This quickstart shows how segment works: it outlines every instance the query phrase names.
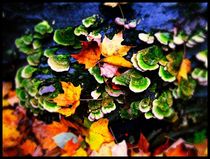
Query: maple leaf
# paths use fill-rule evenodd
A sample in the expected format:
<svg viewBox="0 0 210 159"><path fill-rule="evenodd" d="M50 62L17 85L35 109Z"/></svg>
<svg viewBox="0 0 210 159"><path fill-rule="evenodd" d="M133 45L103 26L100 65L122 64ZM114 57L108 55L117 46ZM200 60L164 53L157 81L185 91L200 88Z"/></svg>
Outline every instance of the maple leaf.
<svg viewBox="0 0 210 159"><path fill-rule="evenodd" d="M98 151L92 151L91 155L89 156L112 156L112 148L116 145L114 141L107 143L103 143Z"/></svg>
<svg viewBox="0 0 210 159"><path fill-rule="evenodd" d="M67 107L67 108L60 108L57 112L64 115L69 116L75 113L76 109L79 105L80 103L80 99L81 89L80 85L77 87L75 87L72 83L68 82L63 82L61 81L62 88L64 92L65 93L59 94L57 94L59 95L52 100L56 103L58 104L56 105L63 107ZM68 108L68 106L71 105L73 106L70 108Z"/></svg>
<svg viewBox="0 0 210 159"><path fill-rule="evenodd" d="M187 75L191 70L191 61L189 59L185 58L186 59L183 59L178 73L177 76L178 83L180 83L182 77L183 78L186 80L187 80Z"/></svg>
<svg viewBox="0 0 210 159"><path fill-rule="evenodd" d="M118 66L130 68L134 67L133 66L131 62L120 56L111 56L104 58L100 61L103 62L105 62L113 65Z"/></svg>
<svg viewBox="0 0 210 159"><path fill-rule="evenodd" d="M34 152L37 146L37 144L33 141L29 139L27 139L20 147L22 151L21 150L22 154L23 155L25 156L26 155L33 155Z"/></svg>
<svg viewBox="0 0 210 159"><path fill-rule="evenodd" d="M113 56L122 56L120 57L127 55L127 52L134 46L131 46L121 45L121 43L124 39L123 40L123 36L122 32L118 32L120 33L115 34L113 38L111 40L105 36L101 44L101 54L106 57Z"/></svg>
<svg viewBox="0 0 210 159"><path fill-rule="evenodd" d="M100 67L101 75L107 77L107 78L111 78L115 76L113 75L116 75L118 68L118 67L105 63L104 63L102 67Z"/></svg>
<svg viewBox="0 0 210 159"><path fill-rule="evenodd" d="M80 64L85 64L85 68L88 69L94 66L95 66L95 65L100 58L101 53L100 48L97 43L98 42L92 41L90 42L83 42L82 45L83 46L81 52L77 54L72 54L71 56L77 60Z"/></svg>
<svg viewBox="0 0 210 159"><path fill-rule="evenodd" d="M90 145L90 149L93 150L94 150L98 151L100 147L102 144L102 143L106 142L110 142L114 140L114 139L111 133L109 132L108 125L109 120L105 118L103 118L97 121L92 124L89 130L89 136L86 137L86 142Z"/></svg>
<svg viewBox="0 0 210 159"><path fill-rule="evenodd" d="M87 156L87 152L82 148L81 147L78 149L77 150L73 156Z"/></svg>

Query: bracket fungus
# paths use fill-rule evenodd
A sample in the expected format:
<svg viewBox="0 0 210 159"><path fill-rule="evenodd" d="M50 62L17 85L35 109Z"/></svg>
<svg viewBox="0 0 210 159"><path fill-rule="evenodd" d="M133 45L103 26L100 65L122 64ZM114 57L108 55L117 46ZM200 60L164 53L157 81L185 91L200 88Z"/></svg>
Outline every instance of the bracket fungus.
<svg viewBox="0 0 210 159"><path fill-rule="evenodd" d="M204 62L206 69L208 66L208 57L207 59L208 50L202 50L204 51L200 51L197 55L196 53L196 58L201 61Z"/></svg>
<svg viewBox="0 0 210 159"><path fill-rule="evenodd" d="M97 82L101 84L102 83L104 83L104 80L102 76L101 77L101 72L99 67L97 66L95 66L88 69L88 70L91 75L93 75Z"/></svg>
<svg viewBox="0 0 210 159"><path fill-rule="evenodd" d="M150 44L154 43L154 36L150 34L143 33L139 33L138 38L142 41L147 42L145 43Z"/></svg>
<svg viewBox="0 0 210 159"><path fill-rule="evenodd" d="M67 55L54 55L49 57L47 62L51 69L57 72L59 72L68 71L70 67L69 62Z"/></svg>
<svg viewBox="0 0 210 159"><path fill-rule="evenodd" d="M95 14L82 20L82 24L87 28L91 27L91 26L95 27L103 22L103 17L102 19L99 15Z"/></svg>
<svg viewBox="0 0 210 159"><path fill-rule="evenodd" d="M172 82L176 80L176 77L170 74L166 69L166 67L160 66L158 74L161 78L162 80L168 82Z"/></svg>
<svg viewBox="0 0 210 159"><path fill-rule="evenodd" d="M25 66L21 72L22 79L23 78L31 78L34 72L37 71L37 68L33 67L29 65L28 65L26 66Z"/></svg>
<svg viewBox="0 0 210 159"><path fill-rule="evenodd" d="M198 80L199 84L204 86L208 85L208 71L204 69L199 68L195 68L192 72L192 74L191 74L193 79L194 79Z"/></svg>
<svg viewBox="0 0 210 159"><path fill-rule="evenodd" d="M47 33L52 33L53 32L53 28L51 27L47 21L43 21L41 22L36 25L35 26L34 28L35 32L40 33L42 35L46 34Z"/></svg>

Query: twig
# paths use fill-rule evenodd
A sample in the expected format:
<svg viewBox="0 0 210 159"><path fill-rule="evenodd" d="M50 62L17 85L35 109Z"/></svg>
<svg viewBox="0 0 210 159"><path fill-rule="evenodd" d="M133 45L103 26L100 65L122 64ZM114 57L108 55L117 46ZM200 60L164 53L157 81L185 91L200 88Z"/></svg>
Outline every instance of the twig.
<svg viewBox="0 0 210 159"><path fill-rule="evenodd" d="M101 98L97 99L80 99L80 101L93 101L104 100Z"/></svg>

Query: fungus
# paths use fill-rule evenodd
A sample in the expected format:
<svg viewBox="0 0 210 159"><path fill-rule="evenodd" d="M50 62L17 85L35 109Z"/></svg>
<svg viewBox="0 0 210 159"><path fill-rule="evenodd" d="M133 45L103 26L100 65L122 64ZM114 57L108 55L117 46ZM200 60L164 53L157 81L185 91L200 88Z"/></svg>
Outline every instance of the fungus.
<svg viewBox="0 0 210 159"><path fill-rule="evenodd" d="M44 56L49 57L53 56L54 54L55 56L55 52L59 49L57 48L49 48L44 51Z"/></svg>
<svg viewBox="0 0 210 159"><path fill-rule="evenodd" d="M97 82L101 84L104 83L104 80L102 76L101 75L100 68L97 66L93 66L95 67L92 67L89 69L88 70L91 75L93 75Z"/></svg>
<svg viewBox="0 0 210 159"><path fill-rule="evenodd" d="M101 75L107 77L108 78L110 78L115 77L113 76L117 73L118 67L107 63L104 63L100 68Z"/></svg>
<svg viewBox="0 0 210 159"><path fill-rule="evenodd" d="M102 106L101 111L105 114L109 113L115 110L116 108L116 106L114 102L112 101L110 102L106 105L104 106Z"/></svg>
<svg viewBox="0 0 210 159"><path fill-rule="evenodd" d="M146 119L150 119L154 117L155 116L151 113L153 112L146 112L144 115Z"/></svg>
<svg viewBox="0 0 210 159"><path fill-rule="evenodd" d="M40 52L35 53L27 56L27 62L30 63L28 64L32 66L36 66L40 63L40 59L42 55L42 54L41 50Z"/></svg>
<svg viewBox="0 0 210 159"><path fill-rule="evenodd" d="M148 88L151 83L150 79L146 77L142 77L140 78L131 78L131 80L129 84L129 89L134 92L137 93L138 93L142 92Z"/></svg>
<svg viewBox="0 0 210 159"><path fill-rule="evenodd" d="M165 71L166 67L165 68L162 66L160 66L158 74L160 78L161 77L162 80L168 82L172 82L176 80L176 77L172 75L166 70Z"/></svg>
<svg viewBox="0 0 210 159"><path fill-rule="evenodd" d="M68 58L66 55L62 55L62 54L60 55L54 55L49 57L47 62L51 69L57 72L59 72L68 71L70 67L69 63Z"/></svg>
<svg viewBox="0 0 210 159"><path fill-rule="evenodd" d="M208 50L207 49L202 51L200 51L197 55L196 53L196 58L201 61L204 62L206 69L208 66L208 57L207 59Z"/></svg>
<svg viewBox="0 0 210 159"><path fill-rule="evenodd" d="M157 39L161 44L168 45L169 42L172 38L170 34L171 33L165 32L158 32L154 34Z"/></svg>
<svg viewBox="0 0 210 159"><path fill-rule="evenodd" d="M72 27L68 27L64 29L59 29L55 30L54 34L53 39L56 43L64 46L72 46L77 48L81 47L80 41L77 39L76 38L74 34L74 31Z"/></svg>
<svg viewBox="0 0 210 159"><path fill-rule="evenodd" d="M57 105L56 104L56 103L49 101L45 99L44 99L42 104L43 108L49 112L56 112L61 108Z"/></svg>
<svg viewBox="0 0 210 159"><path fill-rule="evenodd" d="M139 110L144 113L148 112L151 108L150 100L151 102L150 98L146 98L142 99L139 103Z"/></svg>
<svg viewBox="0 0 210 159"><path fill-rule="evenodd" d="M43 21L41 22L36 25L35 26L34 28L35 32L40 33L42 35L46 34L47 33L52 33L53 32L53 28L51 27L47 21Z"/></svg>
<svg viewBox="0 0 210 159"><path fill-rule="evenodd" d="M20 67L17 71L15 77L15 84L16 88L17 88L21 87L21 83L23 80L22 75L21 77L22 71L24 67Z"/></svg>
<svg viewBox="0 0 210 159"><path fill-rule="evenodd" d="M77 27L74 29L74 34L77 36L83 35L86 36L88 35L88 33L85 27L83 26L85 25L81 25Z"/></svg>
<svg viewBox="0 0 210 159"><path fill-rule="evenodd" d="M94 26L94 27L98 25L103 22L103 20L99 15L95 14L82 20L83 25L87 28L91 27L89 26Z"/></svg>
<svg viewBox="0 0 210 159"><path fill-rule="evenodd" d="M89 120L92 121L97 120L103 117L104 116L101 110L99 109L97 110L95 110L90 113L88 117Z"/></svg>
<svg viewBox="0 0 210 159"><path fill-rule="evenodd" d="M150 34L143 33L139 33L138 38L142 41L147 42L145 43L150 44L154 43L154 36L153 36Z"/></svg>
<svg viewBox="0 0 210 159"><path fill-rule="evenodd" d="M123 91L119 90L115 90L111 88L106 86L105 89L108 94L113 97L118 97L122 94L124 94Z"/></svg>
<svg viewBox="0 0 210 159"><path fill-rule="evenodd" d="M199 84L205 86L208 84L208 71L203 69L197 68L195 68L192 72L192 78L198 80Z"/></svg>
<svg viewBox="0 0 210 159"><path fill-rule="evenodd" d="M136 57L137 54L133 54L132 59L131 57L131 61L134 67L135 68L140 71L143 72L145 72L145 70L141 69L138 64Z"/></svg>
<svg viewBox="0 0 210 159"><path fill-rule="evenodd" d="M34 72L37 71L37 68L33 67L29 65L28 65L26 66L25 66L21 72L22 79L23 78L31 78Z"/></svg>
<svg viewBox="0 0 210 159"><path fill-rule="evenodd" d="M17 88L16 91L17 96L20 100L21 101L26 101L26 100L28 97L27 93L23 90L25 89Z"/></svg>
<svg viewBox="0 0 210 159"><path fill-rule="evenodd" d="M98 99L101 94L101 92L97 90L95 90L91 92L91 95L93 99Z"/></svg>

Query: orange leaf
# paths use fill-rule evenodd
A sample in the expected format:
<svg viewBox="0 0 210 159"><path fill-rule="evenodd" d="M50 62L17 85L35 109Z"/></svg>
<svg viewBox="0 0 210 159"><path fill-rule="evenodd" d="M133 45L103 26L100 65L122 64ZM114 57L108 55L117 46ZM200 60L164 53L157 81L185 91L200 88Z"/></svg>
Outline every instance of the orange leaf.
<svg viewBox="0 0 210 159"><path fill-rule="evenodd" d="M101 53L100 48L97 43L98 42L92 41L90 42L83 42L83 47L80 53L78 54L72 54L71 56L77 60L80 64L85 64L85 68L88 69L94 66L95 66L95 65L100 58Z"/></svg>
<svg viewBox="0 0 210 159"><path fill-rule="evenodd" d="M124 39L123 40L123 36L122 32L118 32L120 33L114 35L114 36L111 40L105 36L101 44L101 54L106 57L113 56L122 56L120 57L127 55L127 53L130 49L132 46L121 45L121 43Z"/></svg>
<svg viewBox="0 0 210 159"><path fill-rule="evenodd" d="M53 137L58 134L63 132L67 132L68 131L68 127L65 125L61 123L54 121L53 123L49 124L48 125L41 121L35 120L35 122L33 124L33 132L38 140L42 146L43 149L51 150L58 146L57 145L52 138Z"/></svg>
<svg viewBox="0 0 210 159"><path fill-rule="evenodd" d="M138 144L139 149L146 153L147 152L149 152L149 148L150 144L149 143L143 134L141 132Z"/></svg>
<svg viewBox="0 0 210 159"><path fill-rule="evenodd" d="M180 67L177 77L178 83L180 83L182 77L183 78L186 80L187 80L187 75L191 70L191 61L188 59L187 58L183 59L183 60Z"/></svg>
<svg viewBox="0 0 210 159"><path fill-rule="evenodd" d="M81 90L82 90L80 86L76 87L71 83L69 82L61 82L61 83L64 93L60 94L57 94L59 95L52 100L56 103L58 104L56 105L63 107L68 107L66 108L60 108L58 111L59 113L64 115L69 116L75 113L76 109L79 106L80 102L80 98ZM70 107L69 109L69 105L72 105L71 109Z"/></svg>
<svg viewBox="0 0 210 159"><path fill-rule="evenodd" d="M12 83L10 82L3 82L2 93L3 98L4 97L8 94L12 87Z"/></svg>
<svg viewBox="0 0 210 159"><path fill-rule="evenodd" d="M101 60L101 62L105 62L113 65L118 66L124 67L131 68L133 67L132 63L124 58L119 56L110 56L108 57L107 57Z"/></svg>
<svg viewBox="0 0 210 159"><path fill-rule="evenodd" d="M28 139L20 146L22 150L22 155L32 155L34 152L37 146L37 144L33 141L29 139Z"/></svg>
<svg viewBox="0 0 210 159"><path fill-rule="evenodd" d="M86 142L90 145L90 149L93 150L94 150L98 151L101 145L105 142L110 142L114 140L113 136L112 135L109 131L108 126L108 121L109 123L108 119L104 118L101 119L97 121L92 124L89 130L89 135L90 136L86 137Z"/></svg>
<svg viewBox="0 0 210 159"><path fill-rule="evenodd" d="M196 147L196 148L198 152L198 156L208 156L208 141L206 138L203 142L196 144L193 145Z"/></svg>
<svg viewBox="0 0 210 159"><path fill-rule="evenodd" d="M194 146L192 145L186 144L184 140L182 139L178 139L175 143L170 146L164 153L166 156L197 156L197 152Z"/></svg>
<svg viewBox="0 0 210 159"><path fill-rule="evenodd" d="M73 140L74 139L69 140L65 145L63 149L66 151L66 155L71 156L75 154L77 149L80 147L80 144L82 141L83 140L81 136L78 137L78 142L74 143Z"/></svg>
<svg viewBox="0 0 210 159"><path fill-rule="evenodd" d="M170 145L169 139L167 138L166 142L162 145L161 145L154 150L153 155L155 156L160 154L164 152L163 151L167 149Z"/></svg>

